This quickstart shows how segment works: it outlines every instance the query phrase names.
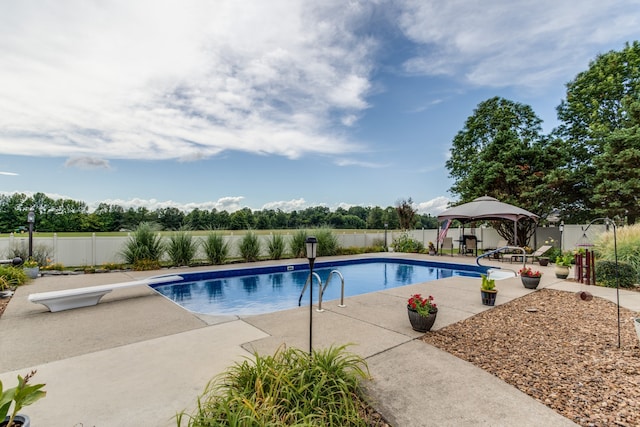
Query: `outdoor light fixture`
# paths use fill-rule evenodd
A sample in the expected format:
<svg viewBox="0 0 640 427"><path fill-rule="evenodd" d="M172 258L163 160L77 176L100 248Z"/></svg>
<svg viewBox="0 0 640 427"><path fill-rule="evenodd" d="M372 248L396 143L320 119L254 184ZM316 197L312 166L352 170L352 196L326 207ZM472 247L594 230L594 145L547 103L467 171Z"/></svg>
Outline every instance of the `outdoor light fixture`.
<svg viewBox="0 0 640 427"><path fill-rule="evenodd" d="M561 221L558 228L560 233L560 249L562 252L563 248L563 237L564 225L564 221Z"/></svg>
<svg viewBox="0 0 640 427"><path fill-rule="evenodd" d="M306 252L309 263L310 271L309 277L310 291L310 313L309 324L310 328L309 339L309 354L311 358L312 352L312 328L313 308L312 304L313 298L313 269L316 256L317 242L316 237L310 236L306 238Z"/></svg>
<svg viewBox="0 0 640 427"><path fill-rule="evenodd" d="M27 216L27 221L29 225L29 246L28 255L30 259L33 255L33 225L35 221L35 214L32 208L30 210Z"/></svg>

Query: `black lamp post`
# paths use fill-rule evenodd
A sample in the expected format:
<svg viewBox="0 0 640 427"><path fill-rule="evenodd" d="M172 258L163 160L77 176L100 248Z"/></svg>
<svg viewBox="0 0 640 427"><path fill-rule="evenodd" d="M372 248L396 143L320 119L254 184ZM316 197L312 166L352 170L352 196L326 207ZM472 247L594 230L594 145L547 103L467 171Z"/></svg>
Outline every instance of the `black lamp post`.
<svg viewBox="0 0 640 427"><path fill-rule="evenodd" d="M33 225L35 221L35 214L32 208L30 210L27 216L27 221L29 225L29 248L28 255L30 259L33 255Z"/></svg>
<svg viewBox="0 0 640 427"><path fill-rule="evenodd" d="M560 249L562 252L563 248L563 237L564 225L564 221L561 221L558 228L559 228L560 236ZM553 261L555 261L554 259Z"/></svg>
<svg viewBox="0 0 640 427"><path fill-rule="evenodd" d="M310 291L310 314L309 325L310 329L309 336L309 354L311 358L312 352L312 327L313 309L312 305L313 297L313 269L316 256L317 241L316 237L310 236L306 240L306 252L309 263L310 271L309 277Z"/></svg>

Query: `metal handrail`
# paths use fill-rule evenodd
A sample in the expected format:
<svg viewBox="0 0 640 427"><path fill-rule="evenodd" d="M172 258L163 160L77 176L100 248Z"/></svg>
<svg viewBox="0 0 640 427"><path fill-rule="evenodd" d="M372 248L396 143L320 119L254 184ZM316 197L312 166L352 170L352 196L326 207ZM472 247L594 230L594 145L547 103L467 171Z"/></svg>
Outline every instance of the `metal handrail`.
<svg viewBox="0 0 640 427"><path fill-rule="evenodd" d="M340 302L339 307L345 307L344 302L344 278L341 273L337 270L332 270L329 274L325 283L321 288L319 298L318 308L317 311L319 312L323 312L322 305L322 301L324 292L328 286L333 275L336 274L340 277L341 281L341 298Z"/></svg>
<svg viewBox="0 0 640 427"><path fill-rule="evenodd" d="M483 267L488 267L480 264L480 259L493 255L493 254L502 252L504 250L517 250L522 252L523 264L523 268L527 267L526 266L526 251L524 248L516 246L504 246L488 252L486 252L476 257L476 265ZM496 266L492 266L492 268L501 269L516 272L513 270Z"/></svg>
<svg viewBox="0 0 640 427"><path fill-rule="evenodd" d="M301 306L301 300L311 280L311 273L308 277L302 290L299 298L298 305ZM317 279L318 282L320 287L319 290L319 294L321 294L322 290L322 281L319 275L315 272L312 272L313 276ZM310 290L312 293L312 287L311 285Z"/></svg>

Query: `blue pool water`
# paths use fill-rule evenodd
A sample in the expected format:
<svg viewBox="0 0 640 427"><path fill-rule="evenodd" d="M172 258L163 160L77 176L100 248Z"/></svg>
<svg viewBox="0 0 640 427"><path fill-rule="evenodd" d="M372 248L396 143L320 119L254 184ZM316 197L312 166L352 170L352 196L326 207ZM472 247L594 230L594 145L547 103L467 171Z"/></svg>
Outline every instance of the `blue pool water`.
<svg viewBox="0 0 640 427"><path fill-rule="evenodd" d="M181 274L185 281L179 283L161 284L153 286L156 291L190 311L207 314L230 315L239 315L262 314L297 307L300 295L309 274L308 263L298 264L201 272ZM412 260L384 259L377 258L330 262L316 262L313 272L318 273L324 285L331 270L338 270L344 278L345 286L345 297L378 291L390 288L456 276L479 277L487 268L470 265L463 265ZM334 274L323 296L323 302L340 298L341 284L340 277ZM318 280L314 280L313 304L318 304ZM308 287L302 299L302 305L309 305Z"/></svg>

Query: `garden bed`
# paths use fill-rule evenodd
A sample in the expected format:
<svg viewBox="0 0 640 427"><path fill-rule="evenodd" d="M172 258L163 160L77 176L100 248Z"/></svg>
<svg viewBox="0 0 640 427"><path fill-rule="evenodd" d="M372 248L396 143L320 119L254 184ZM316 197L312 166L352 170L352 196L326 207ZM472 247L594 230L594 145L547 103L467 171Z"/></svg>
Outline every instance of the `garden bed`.
<svg viewBox="0 0 640 427"><path fill-rule="evenodd" d="M428 333L423 337L423 341L442 349L493 374L578 424L585 426L640 426L640 345L631 319L636 313L620 308L621 330L621 348L618 348L617 305L598 297L584 302L573 293L543 289L439 330Z"/></svg>

